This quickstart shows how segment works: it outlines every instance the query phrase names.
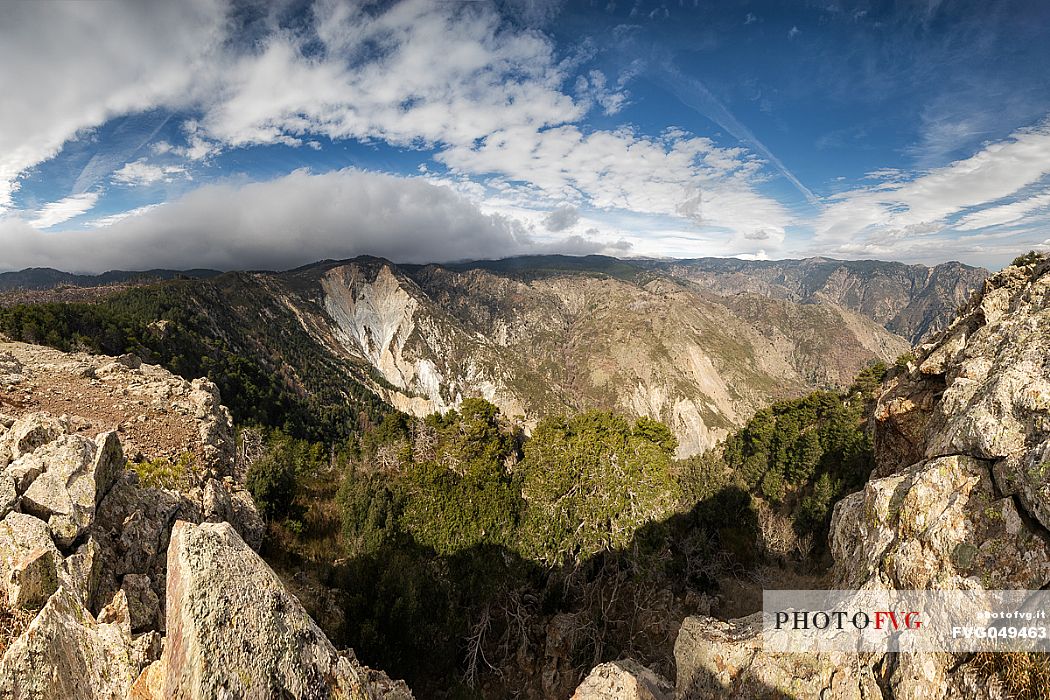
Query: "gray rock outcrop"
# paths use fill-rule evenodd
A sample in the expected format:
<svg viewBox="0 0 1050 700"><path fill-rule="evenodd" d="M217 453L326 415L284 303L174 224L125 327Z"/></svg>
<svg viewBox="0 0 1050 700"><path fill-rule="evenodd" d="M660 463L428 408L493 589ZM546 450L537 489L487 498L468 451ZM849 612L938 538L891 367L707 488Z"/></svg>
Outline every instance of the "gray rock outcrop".
<svg viewBox="0 0 1050 700"><path fill-rule="evenodd" d="M0 523L0 595L5 595L7 603L13 607L27 608L40 607L58 587L58 562L62 559L50 536L47 525L34 517L12 511Z"/></svg>
<svg viewBox="0 0 1050 700"><path fill-rule="evenodd" d="M0 698L15 700L37 700L43 698L60 698L68 700L123 700L140 671L141 655L136 653L132 640L120 623L97 623L74 592L63 587L53 594L25 632L12 643L0 661Z"/></svg>
<svg viewBox="0 0 1050 700"><path fill-rule="evenodd" d="M646 667L630 659L620 661L605 663L595 667L575 691L571 700L607 700L611 698L622 700L672 700L675 686Z"/></svg>
<svg viewBox="0 0 1050 700"><path fill-rule="evenodd" d="M101 434L94 442L80 435L64 435L45 445L35 453L26 457L40 464L42 471L30 484L22 495L21 506L24 511L46 520L58 546L66 550L83 535L94 521L96 508L124 466L123 452L115 432Z"/></svg>
<svg viewBox="0 0 1050 700"><path fill-rule="evenodd" d="M0 439L0 467L6 467L10 463L31 452L38 447L58 438L69 430L68 422L47 414L30 414L15 421Z"/></svg>
<svg viewBox="0 0 1050 700"><path fill-rule="evenodd" d="M404 685L375 689L363 668L336 650L270 568L248 547L228 523L206 523L199 526L180 521L174 526L168 551L167 584L168 615L166 648L162 660L165 698L205 699L223 696L301 698L411 697Z"/></svg>
<svg viewBox="0 0 1050 700"><path fill-rule="evenodd" d="M760 613L750 617L727 622L705 617L686 618L675 643L675 656L677 667L676 698L692 700L729 697L742 699L783 698L833 698L841 700L874 700L882 697L872 669L861 657L842 654L776 654L763 651L761 637L762 619Z"/></svg>

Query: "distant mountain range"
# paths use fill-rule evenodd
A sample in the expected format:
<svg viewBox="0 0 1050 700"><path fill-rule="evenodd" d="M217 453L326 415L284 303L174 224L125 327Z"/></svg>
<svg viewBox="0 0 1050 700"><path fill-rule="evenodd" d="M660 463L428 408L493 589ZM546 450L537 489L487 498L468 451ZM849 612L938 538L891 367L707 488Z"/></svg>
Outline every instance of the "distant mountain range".
<svg viewBox="0 0 1050 700"><path fill-rule="evenodd" d="M570 257L566 256L527 256L494 261L477 261L445 266L457 270L483 269L500 274L532 274L559 271L598 272L628 280L636 279L640 270L649 270L689 282L693 286L723 296L745 293L802 303L831 302L867 317L913 343L946 326L957 310L991 273L987 270L952 261L932 267L871 260L845 261L819 257L796 260L752 261L729 258L712 258L657 260L638 259L624 260L601 256Z"/></svg>
<svg viewBox="0 0 1050 700"><path fill-rule="evenodd" d="M46 290L61 286L95 287L141 281L159 281L182 278L206 278L223 274L217 270L195 269L182 271L165 269L156 269L144 271L129 271L115 270L96 275L85 275L68 273L51 268L28 268L23 270L0 273L0 292L22 290Z"/></svg>
<svg viewBox="0 0 1050 700"><path fill-rule="evenodd" d="M635 263L657 269L718 294L750 293L798 302L829 301L861 314L914 343L947 325L960 307L990 274L987 270L950 261L933 267L881 261L842 261L825 258L776 261L746 261L722 258L702 258L693 260L657 261Z"/></svg>
<svg viewBox="0 0 1050 700"><path fill-rule="evenodd" d="M953 262L933 268L870 261L845 262L822 259L764 262L717 259L679 260L623 260L607 257L537 256L444 265L398 265L373 257L321 262L286 272L151 271L143 273L113 272L97 277L69 275L44 268L0 275L0 288L69 285L100 286L144 278L160 280L184 276L199 279L179 283L188 304L233 351L264 359L294 394L311 397L321 366L326 389L342 383L341 394L358 396L363 387L391 405L416 415L453 407L467 396L482 396L529 423L557 411L605 408L666 420L680 440L680 455L693 454L710 446L769 402L820 388L844 387L871 360L892 361L925 333L942 327L988 272Z"/></svg>

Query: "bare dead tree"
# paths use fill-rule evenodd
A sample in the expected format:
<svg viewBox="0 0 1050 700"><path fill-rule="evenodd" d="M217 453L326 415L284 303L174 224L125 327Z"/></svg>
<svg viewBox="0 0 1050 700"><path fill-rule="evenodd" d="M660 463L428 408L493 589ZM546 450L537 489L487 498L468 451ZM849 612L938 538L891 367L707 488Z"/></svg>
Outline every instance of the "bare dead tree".
<svg viewBox="0 0 1050 700"><path fill-rule="evenodd" d="M424 420L416 418L410 426L413 460L418 463L435 459L438 442L438 434L435 428L426 424Z"/></svg>
<svg viewBox="0 0 1050 700"><path fill-rule="evenodd" d="M754 503L759 525L760 546L768 553L782 559L788 557L798 549L799 544L797 535L789 518L778 513L764 501L756 498Z"/></svg>
<svg viewBox="0 0 1050 700"><path fill-rule="evenodd" d="M406 446L402 440L394 443L382 445L376 450L375 459L375 464L380 471L387 473L392 473L398 471L401 465L401 454Z"/></svg>
<svg viewBox="0 0 1050 700"><path fill-rule="evenodd" d="M468 686L472 688L476 687L481 663L498 675L502 675L501 671L490 663L485 655L484 648L487 634L490 630L492 623L491 606L487 605L482 608L477 622L472 626L470 635L466 638L466 664L463 679Z"/></svg>

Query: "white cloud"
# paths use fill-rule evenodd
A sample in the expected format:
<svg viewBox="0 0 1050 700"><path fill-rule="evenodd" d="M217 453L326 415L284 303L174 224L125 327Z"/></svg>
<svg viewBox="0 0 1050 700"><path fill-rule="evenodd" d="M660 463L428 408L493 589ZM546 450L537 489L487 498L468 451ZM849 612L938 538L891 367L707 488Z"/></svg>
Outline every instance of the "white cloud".
<svg viewBox="0 0 1050 700"><path fill-rule="evenodd" d="M963 217L954 224L953 228L965 231L997 226L1020 221L1031 213L1043 209L1050 208L1050 188L1038 194L1007 204L992 207L974 212Z"/></svg>
<svg viewBox="0 0 1050 700"><path fill-rule="evenodd" d="M17 218L0 219L0 248L4 253L1 264L8 269L48 266L79 272L96 272L116 268L129 269L209 267L223 269L265 268L285 269L326 258L343 258L368 253L401 262L416 263L546 252L596 253L606 249L603 243L579 236L539 242L527 227L506 217L482 213L477 206L448 187L434 185L421 178L403 178L351 170L318 175L297 171L272 181L242 185L207 185L163 206L111 218L112 223L84 230L43 234Z"/></svg>
<svg viewBox="0 0 1050 700"><path fill-rule="evenodd" d="M224 35L226 6L216 0L191 0L185 3L119 3L115 2L51 4L47 3L16 3L6 6L0 28L0 92L4 97L4 106L0 113L0 211L10 208L23 171L56 155L67 140L116 116L164 105L181 106L193 100L198 77L214 64L215 53Z"/></svg>
<svg viewBox="0 0 1050 700"><path fill-rule="evenodd" d="M529 128L503 129L486 138L476 147L452 147L436 156L457 173L502 175L512 182L524 183L531 195L554 201L585 203L597 208L677 217L743 234L757 230L777 231L781 237L792 216L774 199L759 194L751 185L763 164L742 148L717 148L710 140L672 131L657 139L640 136L629 130L584 133L575 126L561 126L539 131Z"/></svg>
<svg viewBox="0 0 1050 700"><path fill-rule="evenodd" d="M92 209L95 205L100 194L96 191L75 195L44 205L29 223L32 227L40 229L48 228L74 218Z"/></svg>
<svg viewBox="0 0 1050 700"><path fill-rule="evenodd" d="M152 204L125 211L99 218L86 223L86 226L93 228L102 228L110 226L120 221L144 214L163 205L161 204Z"/></svg>
<svg viewBox="0 0 1050 700"><path fill-rule="evenodd" d="M199 123L195 120L187 120L183 125L183 130L186 135L187 145L182 147L172 147L170 151L176 155L184 157L192 161L200 161L205 160L220 152L221 148L218 144L204 137ZM285 138L277 140L293 145L299 145L298 140Z"/></svg>
<svg viewBox="0 0 1050 700"><path fill-rule="evenodd" d="M11 204L11 194L26 169L55 155L65 142L117 115L155 108L184 110L199 116L183 123L184 145L161 142L151 147L154 155L206 161L224 148L277 143L311 147L313 138L379 140L407 148L433 148L455 174L488 179L487 186L512 190L546 209L564 203L678 218L728 231L741 241L758 231L771 232L770 247L782 240L790 215L779 203L755 190L763 164L742 149L718 149L709 140L674 131L661 137L639 136L628 130L587 132L575 125L593 107L615 115L627 98L620 81L611 87L603 73L590 70L579 85L567 85L575 64L557 58L552 40L538 31L503 23L494 7L484 3L439 3L411 0L388 5L320 0L312 6L308 31L281 29L273 17L260 19L261 30L251 43L228 35L237 22L222 0L196 0L185 6L140 7L117 4L47 6L20 3L0 27L1 90L13 108L0 113L0 209ZM151 184L174 177L179 171L141 159L124 164L112 177L120 184ZM25 30L48 25L48 33Z"/></svg>
<svg viewBox="0 0 1050 700"><path fill-rule="evenodd" d="M378 13L375 7L336 2L321 2L314 6L317 32L325 51L304 56L302 38L288 33L274 33L257 52L240 57L223 77L224 85L206 105L201 125L210 137L231 145L281 143L312 133L335 139L378 138L399 145L438 144L467 144L503 126L528 125L536 127L573 120L582 116L584 109L559 89L566 77L555 60L553 44L539 32L501 29L498 13L481 3L434 3L427 0L407 0Z"/></svg>
<svg viewBox="0 0 1050 700"><path fill-rule="evenodd" d="M608 86L606 76L600 71L592 69L587 76L579 75L575 84L575 92L583 98L598 103L605 115L613 115L617 113L626 105L628 96L623 89L613 89Z"/></svg>
<svg viewBox="0 0 1050 700"><path fill-rule="evenodd" d="M113 173L113 180L118 183L139 186L152 184L163 181L168 182L172 181L174 177L186 173L185 167L177 165L162 165L150 164L144 158L128 163Z"/></svg>
<svg viewBox="0 0 1050 700"><path fill-rule="evenodd" d="M973 209L984 207L1016 194L1024 188L1037 183L1050 172L1050 123L1020 130L1007 139L986 145L975 155L923 173L910 179L900 178L831 196L829 205L817 220L815 230L817 242L841 245L839 251L866 241L876 244L928 235L950 228L954 217L965 212L960 230L972 229L981 219ZM995 215L989 213L986 217L990 222Z"/></svg>

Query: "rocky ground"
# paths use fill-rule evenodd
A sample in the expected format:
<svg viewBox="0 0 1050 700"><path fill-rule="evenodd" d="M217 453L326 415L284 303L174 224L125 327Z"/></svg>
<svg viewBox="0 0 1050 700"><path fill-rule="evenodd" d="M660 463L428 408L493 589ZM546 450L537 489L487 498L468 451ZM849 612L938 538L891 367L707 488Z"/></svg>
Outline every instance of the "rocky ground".
<svg viewBox="0 0 1050 700"><path fill-rule="evenodd" d="M231 421L212 384L203 380L187 382L129 356L118 359L72 355L20 344L0 344L0 647L0 699L304 698L411 698L408 688L358 664L352 653L337 651L257 553L266 529L249 495L233 477L234 445ZM175 489L145 484L126 454L148 461L188 452L195 458Z"/></svg>
<svg viewBox="0 0 1050 700"><path fill-rule="evenodd" d="M835 508L830 541L834 559L832 587L842 589L1040 589L1050 585L1050 407L1050 259L1006 269L990 278L947 329L917 351L917 359L890 381L876 407L876 471L864 489L843 499ZM641 699L790 698L823 700L981 698L1011 698L1004 658L998 664L970 656L926 653L878 655L778 654L762 650L760 614L727 622L704 616L685 619L674 650L678 676L672 686L631 661L597 667L576 692L575 699L620 698Z"/></svg>
<svg viewBox="0 0 1050 700"><path fill-rule="evenodd" d="M15 418L34 412L44 412L65 417L71 431L86 435L112 430L117 431L129 459L176 458L186 451L193 454L199 466L225 471L229 466L220 463L233 443L232 423L212 384L203 380L191 382L174 376L158 366L144 364L134 355L111 358L81 353L64 353L54 349L20 343L0 342L0 413Z"/></svg>

